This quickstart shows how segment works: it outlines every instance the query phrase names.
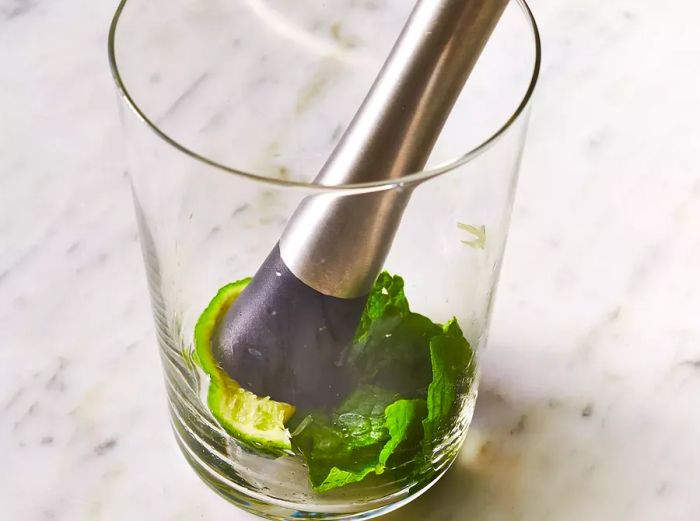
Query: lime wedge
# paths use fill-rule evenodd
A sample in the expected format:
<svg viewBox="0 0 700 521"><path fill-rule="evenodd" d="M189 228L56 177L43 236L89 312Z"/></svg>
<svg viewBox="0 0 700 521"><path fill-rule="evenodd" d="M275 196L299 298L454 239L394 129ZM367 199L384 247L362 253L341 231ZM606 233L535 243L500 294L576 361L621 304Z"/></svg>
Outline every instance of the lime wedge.
<svg viewBox="0 0 700 521"><path fill-rule="evenodd" d="M219 321L250 281L250 277L227 285L220 289L199 318L195 327L195 348L199 365L210 378L207 400L209 408L215 418L227 432L241 442L256 449L273 454L282 454L291 450L290 434L285 425L295 412L294 405L274 401L267 397L259 397L253 393L244 389L218 366L212 352L212 338Z"/></svg>

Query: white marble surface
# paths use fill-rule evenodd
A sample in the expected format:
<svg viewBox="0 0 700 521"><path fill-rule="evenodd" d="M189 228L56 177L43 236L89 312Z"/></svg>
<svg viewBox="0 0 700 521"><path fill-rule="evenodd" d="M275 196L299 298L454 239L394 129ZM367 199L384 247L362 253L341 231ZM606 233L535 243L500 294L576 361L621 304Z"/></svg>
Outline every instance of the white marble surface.
<svg viewBox="0 0 700 521"><path fill-rule="evenodd" d="M546 45L543 72L534 110L489 349L484 354L482 394L468 443L453 471L428 494L387 520L694 521L700 518L700 270L700 39L697 34L700 7L692 0L658 2L651 0L532 0ZM106 61L106 30L115 2L24 0L0 0L0 423L0 520L140 520L251 519L210 492L187 467L167 428L165 400L128 189L123 173L116 106Z"/></svg>

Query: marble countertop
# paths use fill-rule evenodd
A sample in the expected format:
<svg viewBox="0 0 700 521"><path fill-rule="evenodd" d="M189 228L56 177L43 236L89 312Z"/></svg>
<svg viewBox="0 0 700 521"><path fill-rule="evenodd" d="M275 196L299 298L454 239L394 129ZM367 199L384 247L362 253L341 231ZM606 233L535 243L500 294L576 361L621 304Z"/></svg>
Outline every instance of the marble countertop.
<svg viewBox="0 0 700 521"><path fill-rule="evenodd" d="M695 521L700 518L700 269L700 40L697 35L700 7L692 0L665 3L652 0L532 0L546 47L542 75L535 102L489 348L483 353L483 381L473 429L454 469L430 492L386 520ZM164 393L127 181L123 173L116 102L106 60L106 29L116 2L23 0L0 0L0 375L0 520L252 520L207 489L186 465L168 428Z"/></svg>

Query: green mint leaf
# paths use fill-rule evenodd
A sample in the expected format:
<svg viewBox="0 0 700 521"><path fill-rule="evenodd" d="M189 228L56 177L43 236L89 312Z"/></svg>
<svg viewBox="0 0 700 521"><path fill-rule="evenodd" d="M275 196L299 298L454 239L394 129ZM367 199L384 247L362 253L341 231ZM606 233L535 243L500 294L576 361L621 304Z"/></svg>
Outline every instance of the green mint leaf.
<svg viewBox="0 0 700 521"><path fill-rule="evenodd" d="M341 487L352 483L359 482L372 472L379 474L383 473L383 468L381 466L375 467L369 465L355 472L343 470L336 467L331 468L328 474L322 483L315 488L315 491L322 492Z"/></svg>
<svg viewBox="0 0 700 521"><path fill-rule="evenodd" d="M473 380L473 352L454 317L443 328L443 333L435 336L430 340L430 353L433 379L428 388L427 403L427 417L423 421L426 443L431 444L451 429L450 421L453 416L452 412L458 407L457 398L459 394Z"/></svg>
<svg viewBox="0 0 700 521"><path fill-rule="evenodd" d="M398 398L397 394L374 386L363 386L350 395L338 408L333 419L334 425L341 431L351 447L363 447L386 441L388 435L384 423L384 412L386 407Z"/></svg>
<svg viewBox="0 0 700 521"><path fill-rule="evenodd" d="M317 491L322 492L360 481L371 473L382 474L387 468L391 468L410 461L418 453L423 435L422 421L428 411L425 400L417 399L415 400L398 400L386 407L384 411L385 421L385 426L389 439L378 453L375 452L381 445L372 445L372 452L365 452L367 459L360 465L355 465L353 470L342 469L334 465L320 484L314 487Z"/></svg>
<svg viewBox="0 0 700 521"><path fill-rule="evenodd" d="M352 450L342 432L334 426L331 420L323 415L312 414L306 417L299 426L292 434L292 445L296 453L300 453L304 456L309 472L309 477L312 487L317 490L322 488L332 469L338 464L358 463L362 466L369 467L366 461L358 462L357 457L359 451ZM366 459L371 461L371 457Z"/></svg>
<svg viewBox="0 0 700 521"><path fill-rule="evenodd" d="M432 377L428 344L432 336L442 333L442 328L420 314L411 312L403 290L403 278L383 272L379 277L369 297L350 355L350 362L361 376L361 383L379 386L396 392L407 398L425 397L427 387Z"/></svg>
<svg viewBox="0 0 700 521"><path fill-rule="evenodd" d="M427 416L427 406L426 401L421 399L409 400L404 399L395 402L386 407L385 414L386 427L389 433L390 439L384 446L379 456L379 463L384 466L388 465L390 458L394 459L401 448L401 461L396 463L402 463L411 459L417 451L424 434L422 424L422 420Z"/></svg>
<svg viewBox="0 0 700 521"><path fill-rule="evenodd" d="M384 412L387 406L398 398L396 394L376 387L366 386L360 388L344 401L332 415L312 414L305 418L292 434L292 446L305 457L312 486L315 490L321 492L361 480L370 473L382 474L384 468L379 462L379 454L390 437L389 433L385 426Z"/></svg>
<svg viewBox="0 0 700 521"><path fill-rule="evenodd" d="M377 319L370 327L364 343L355 345L353 352L354 356L352 360L364 383L383 387L398 393L405 398L425 398L427 388L432 378L432 373L429 350L429 342L432 337L442 332L441 328L420 314L407 312L398 318L392 312Z"/></svg>
<svg viewBox="0 0 700 521"><path fill-rule="evenodd" d="M392 276L386 272L382 272L378 277L368 297L368 300L355 335L356 341L361 342L374 321L386 314L391 314L400 315L410 309L403 290L404 282L400 276Z"/></svg>
<svg viewBox="0 0 700 521"><path fill-rule="evenodd" d="M364 386L354 393L332 415L310 414L302 421L292 434L292 442L294 449L305 457L312 486L318 493L360 481L371 473L382 474L386 469L408 461L418 453L423 437L422 421L428 412L425 400L413 400L397 399L396 394L371 386Z"/></svg>

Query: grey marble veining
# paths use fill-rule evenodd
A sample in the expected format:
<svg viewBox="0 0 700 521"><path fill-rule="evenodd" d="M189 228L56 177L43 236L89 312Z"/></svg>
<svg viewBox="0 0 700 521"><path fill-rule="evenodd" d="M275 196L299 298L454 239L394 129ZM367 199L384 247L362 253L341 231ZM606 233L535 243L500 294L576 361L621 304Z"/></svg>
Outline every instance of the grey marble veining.
<svg viewBox="0 0 700 521"><path fill-rule="evenodd" d="M434 489L386 520L573 521L694 521L700 518L700 401L700 274L700 158L700 41L697 36L700 7L690 0L670 4L646 0L532 1L546 46L542 79L535 101L505 264L488 347L483 354L483 381L473 429L455 467ZM121 149L115 98L106 62L105 39L113 3L78 0L62 2L10 0L0 3L0 426L0 520L137 520L254 519L230 506L201 484L179 453L167 425L165 398ZM370 2L379 10L387 3Z"/></svg>

